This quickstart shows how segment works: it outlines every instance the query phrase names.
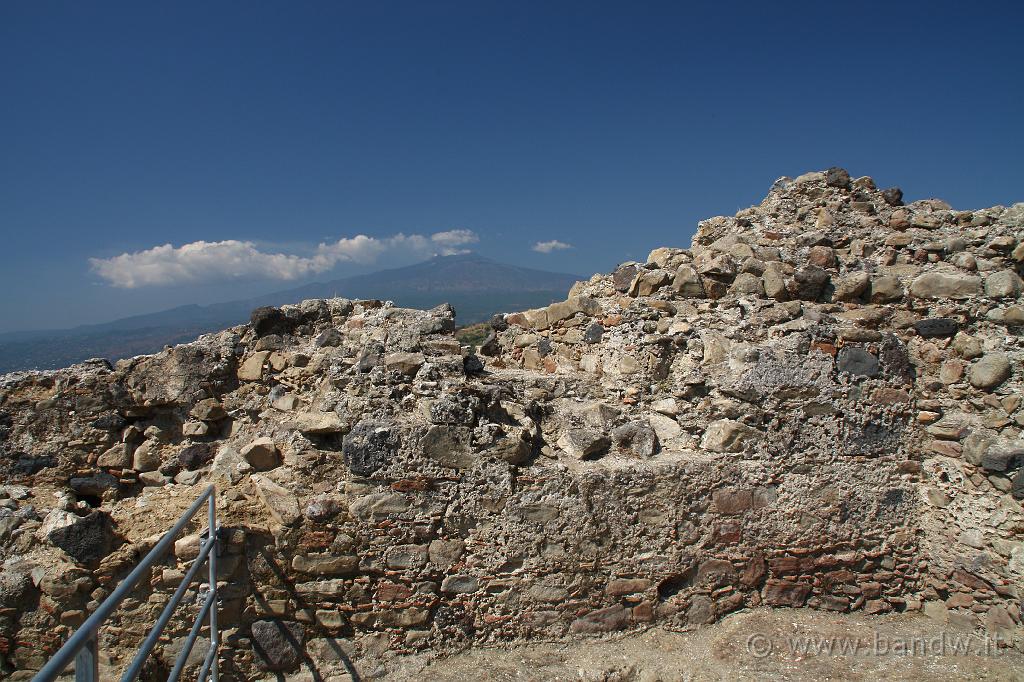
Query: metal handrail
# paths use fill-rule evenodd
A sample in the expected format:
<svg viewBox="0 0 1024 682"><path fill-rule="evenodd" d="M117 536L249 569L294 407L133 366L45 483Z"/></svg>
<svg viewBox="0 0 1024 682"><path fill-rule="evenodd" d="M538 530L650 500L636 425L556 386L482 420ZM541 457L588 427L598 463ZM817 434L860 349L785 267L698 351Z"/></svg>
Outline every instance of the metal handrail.
<svg viewBox="0 0 1024 682"><path fill-rule="evenodd" d="M217 598L216 564L218 537L216 522L215 487L210 485L194 502L154 547L40 670L32 682L52 682L75 659L75 682L99 682L97 641L99 628L154 564L163 558L181 532L204 503L208 503L208 535L192 565L132 661L121 677L121 682L132 682L138 677L145 662L203 562L208 559L209 577L209 593L176 662L170 681L177 680L191 651L204 619L209 615L210 637L211 643L198 679L203 682L208 674L213 682L218 680L217 654L219 643L216 602Z"/></svg>

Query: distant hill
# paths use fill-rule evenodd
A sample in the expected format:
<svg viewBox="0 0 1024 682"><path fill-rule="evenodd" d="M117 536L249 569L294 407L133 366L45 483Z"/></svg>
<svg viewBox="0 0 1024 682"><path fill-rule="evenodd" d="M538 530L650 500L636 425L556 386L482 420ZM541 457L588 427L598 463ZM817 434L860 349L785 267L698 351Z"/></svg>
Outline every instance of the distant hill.
<svg viewBox="0 0 1024 682"><path fill-rule="evenodd" d="M507 265L473 254L451 256L439 256L418 264L320 283L314 283L253 298L208 305L186 305L162 311L67 329L0 333L0 373L24 369L47 369L63 367L92 357L104 357L111 360L158 352L166 345L186 342L202 334L246 322L252 309L267 305L278 306L311 298L347 297L392 300L403 307L428 308L446 302L455 306L459 324L470 324L488 319L492 314L542 306L565 297L578 276Z"/></svg>

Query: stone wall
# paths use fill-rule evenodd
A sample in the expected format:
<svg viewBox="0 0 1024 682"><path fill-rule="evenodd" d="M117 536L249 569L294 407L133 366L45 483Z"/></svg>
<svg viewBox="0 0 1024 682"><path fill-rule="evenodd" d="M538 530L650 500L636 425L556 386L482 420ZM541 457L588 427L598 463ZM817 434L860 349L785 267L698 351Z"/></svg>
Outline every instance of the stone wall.
<svg viewBox="0 0 1024 682"><path fill-rule="evenodd" d="M563 303L495 318L492 333L476 353L457 343L452 310L406 311L378 301L319 300L254 312L252 323L112 367L98 360L55 372L10 374L0 379L0 444L5 485L0 488L0 654L14 678L29 676L208 484L217 484L225 545L220 574L227 678L252 679L262 670L295 671L302 659L342 679L349 659L357 659L364 677L383 675L392 656L532 637L565 638L646 626L696 627L739 609L761 605L875 613L914 610L987 628L1019 647L1019 591L1024 572L1021 377L1024 204L961 213L934 199L903 206L900 193L833 169L777 181L760 206L702 222L690 249L667 248L576 285ZM110 669L121 667L198 552L200 521L102 634ZM176 621L147 674L155 679L174 656L189 622ZM193 612L205 588L198 582L188 601Z"/></svg>

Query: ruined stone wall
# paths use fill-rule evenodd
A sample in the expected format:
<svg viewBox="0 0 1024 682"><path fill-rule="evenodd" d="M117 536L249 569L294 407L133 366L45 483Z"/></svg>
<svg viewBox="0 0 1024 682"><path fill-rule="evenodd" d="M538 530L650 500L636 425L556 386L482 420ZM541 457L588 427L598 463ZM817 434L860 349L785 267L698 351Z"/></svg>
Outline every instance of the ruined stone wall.
<svg viewBox="0 0 1024 682"><path fill-rule="evenodd" d="M561 638L646 626L694 627L741 608L761 605L875 612L915 610L988 628L1019 644L1019 591L1024 570L1021 384L1024 205L961 213L934 199L903 206L900 194L836 169L777 181L763 202L732 217L703 221L690 249L666 248L575 286L564 303L499 317L478 353L459 347L451 309L405 310L380 302L337 299L255 311L250 324L112 367L98 360L55 372L10 374L0 380L0 436L4 484L0 489L0 654L13 678L29 676L209 483L217 484L225 547L221 563L221 621L227 629L221 668L236 679L253 679L262 670L294 670L302 658L341 676L348 658L360 659L364 677L384 673L390 656L530 637ZM111 671L123 665L199 550L200 520L102 633ZM157 680L181 644L189 618L174 623L148 675ZM188 599L194 611L204 588L198 582Z"/></svg>

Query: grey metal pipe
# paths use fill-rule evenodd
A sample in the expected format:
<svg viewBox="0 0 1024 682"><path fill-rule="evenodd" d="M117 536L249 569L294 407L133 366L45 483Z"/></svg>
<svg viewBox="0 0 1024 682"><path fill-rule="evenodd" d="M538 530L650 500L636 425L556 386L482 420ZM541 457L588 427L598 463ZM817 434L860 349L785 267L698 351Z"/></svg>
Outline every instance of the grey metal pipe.
<svg viewBox="0 0 1024 682"><path fill-rule="evenodd" d="M157 643L162 633L195 576L216 544L216 538L212 536L204 544L189 570L185 575L151 631L144 641L132 662L121 677L121 682L131 682L138 677L148 656Z"/></svg>
<svg viewBox="0 0 1024 682"><path fill-rule="evenodd" d="M170 682L176 682L183 671L189 656L209 610L214 601L215 594L211 591L208 595L178 656L175 662L175 665L167 679Z"/></svg>
<svg viewBox="0 0 1024 682"><path fill-rule="evenodd" d="M78 653L98 632L101 625L120 603L133 589L149 568L164 556L175 540L200 507L214 492L214 486L210 485L182 516L172 529L168 531L146 556L118 586L114 591L75 632L33 678L33 682L52 682L68 666Z"/></svg>
<svg viewBox="0 0 1024 682"><path fill-rule="evenodd" d="M216 659L217 649L211 646L204 661L197 678L197 682L204 682L212 670L214 677L216 674Z"/></svg>
<svg viewBox="0 0 1024 682"><path fill-rule="evenodd" d="M209 556L209 584L214 600L209 616L209 625L211 645L212 668L207 667L211 672L211 682L218 682L217 652L219 647L219 634L217 620L217 545L218 537L216 527L216 509L215 494L211 494L209 498L208 515L211 540L214 542L214 550ZM201 675L200 680L205 679L205 675Z"/></svg>
<svg viewBox="0 0 1024 682"><path fill-rule="evenodd" d="M76 682L98 682L99 678L98 657L98 644L97 633L94 632L82 648L78 651L76 655L75 678Z"/></svg>

